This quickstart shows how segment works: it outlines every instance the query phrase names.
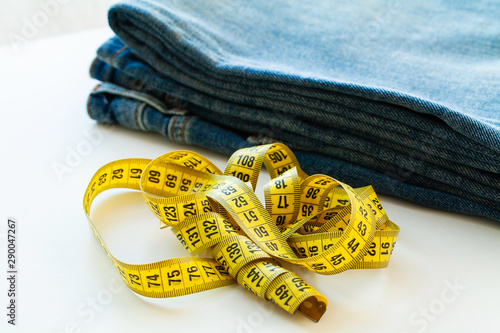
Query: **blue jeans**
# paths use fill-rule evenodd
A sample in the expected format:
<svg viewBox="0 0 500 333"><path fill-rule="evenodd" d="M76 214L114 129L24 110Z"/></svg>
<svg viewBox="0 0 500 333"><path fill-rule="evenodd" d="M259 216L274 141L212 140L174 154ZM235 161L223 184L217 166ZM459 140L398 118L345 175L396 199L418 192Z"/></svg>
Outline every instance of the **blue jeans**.
<svg viewBox="0 0 500 333"><path fill-rule="evenodd" d="M241 147L276 139L296 149L300 163L308 173L326 173L356 186L372 183L378 192L395 195L438 208L500 219L500 189L499 68L494 65L500 50L492 31L499 28L494 15L494 3L482 2L469 9L452 1L436 4L384 2L356 1L335 9L328 0L311 7L292 1L280 2L253 1L251 8L244 2L164 1L129 1L112 7L109 14L110 24L118 36L103 44L91 69L91 76L105 82L90 95L89 110L91 117L101 122L117 122L130 128L159 131L175 141L201 145L228 154ZM379 33L355 43L356 32L378 22Z"/></svg>

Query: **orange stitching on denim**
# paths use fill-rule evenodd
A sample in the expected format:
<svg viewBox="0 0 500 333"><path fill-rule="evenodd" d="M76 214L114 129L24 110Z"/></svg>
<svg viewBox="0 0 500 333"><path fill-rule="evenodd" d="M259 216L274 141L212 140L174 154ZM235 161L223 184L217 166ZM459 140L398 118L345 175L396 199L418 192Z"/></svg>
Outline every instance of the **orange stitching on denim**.
<svg viewBox="0 0 500 333"><path fill-rule="evenodd" d="M127 48L127 46L123 46L123 47L113 54L112 58L110 60L110 64L113 64L113 62L116 56L122 52Z"/></svg>
<svg viewBox="0 0 500 333"><path fill-rule="evenodd" d="M90 107L91 101L93 97L93 96L94 95L90 94L87 101L87 112L90 118L93 119L90 112Z"/></svg>
<svg viewBox="0 0 500 333"><path fill-rule="evenodd" d="M100 88L102 84L101 82L100 84L96 85L96 87L91 91L94 92Z"/></svg>
<svg viewBox="0 0 500 333"><path fill-rule="evenodd" d="M98 60L97 56L93 61L90 68L89 73L89 74L92 78L92 74L95 66Z"/></svg>
<svg viewBox="0 0 500 333"><path fill-rule="evenodd" d="M92 119L92 117L90 111L90 107L91 101L94 96L93 93L101 87L101 83L97 85L96 86L92 91L92 92L89 96L87 102L87 112L90 118Z"/></svg>
<svg viewBox="0 0 500 333"><path fill-rule="evenodd" d="M184 137L184 133L185 127L188 121L191 117L192 116L187 116L189 117L186 117L182 125L181 132L181 136L183 143L187 143Z"/></svg>
<svg viewBox="0 0 500 333"><path fill-rule="evenodd" d="M169 135L170 139L170 140L175 142L174 136L172 132L172 128L176 120L176 118L179 116L173 116L170 121L170 122L167 134Z"/></svg>

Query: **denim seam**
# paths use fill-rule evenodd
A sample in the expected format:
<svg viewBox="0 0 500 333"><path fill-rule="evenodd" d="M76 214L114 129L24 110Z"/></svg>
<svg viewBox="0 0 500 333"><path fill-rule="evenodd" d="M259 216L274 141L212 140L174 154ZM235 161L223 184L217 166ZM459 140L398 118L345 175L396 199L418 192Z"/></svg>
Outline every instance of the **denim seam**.
<svg viewBox="0 0 500 333"><path fill-rule="evenodd" d="M145 103L143 102L141 102L137 104L137 105L134 112L135 121L137 125L139 128L140 129L144 131L146 130L143 124L142 123L142 114L144 109Z"/></svg>
<svg viewBox="0 0 500 333"><path fill-rule="evenodd" d="M102 84L98 84L92 91L92 92L89 96L87 100L87 114L88 114L90 118L92 118L91 113L91 106L92 100L94 96L92 93L96 91L101 85Z"/></svg>
<svg viewBox="0 0 500 333"><path fill-rule="evenodd" d="M189 117L186 117L183 123L181 128L181 132L180 136L181 136L182 143L187 143L185 139L184 134L185 132L184 131L187 123L191 118L191 116L187 116Z"/></svg>
<svg viewBox="0 0 500 333"><path fill-rule="evenodd" d="M132 99L143 102L152 107L156 109L160 112L164 114L169 115L173 113L180 113L184 114L188 112L185 110L174 108L169 108L169 105L164 105L165 103L157 98L146 93L141 91L129 90L112 83L108 82L99 86L94 89L100 88L99 93L106 94L111 94L114 96L120 96L127 99Z"/></svg>
<svg viewBox="0 0 500 333"><path fill-rule="evenodd" d="M94 70L95 66L99 60L96 56L96 59L95 57L90 67L89 72L89 74L92 78Z"/></svg>
<svg viewBox="0 0 500 333"><path fill-rule="evenodd" d="M168 127L168 131L167 133L170 140L175 142L173 135L173 129L174 123L175 123L178 116L176 115L171 118L170 123Z"/></svg>
<svg viewBox="0 0 500 333"><path fill-rule="evenodd" d="M143 102L138 112L138 124L140 128L144 131L147 131L148 129L144 124L144 113L148 105L147 104Z"/></svg>
<svg viewBox="0 0 500 333"><path fill-rule="evenodd" d="M123 47L114 53L110 60L110 63L113 64L114 60L116 57L118 55L124 51L126 48L127 50L127 46L123 46Z"/></svg>
<svg viewBox="0 0 500 333"><path fill-rule="evenodd" d="M91 107L91 103L93 96L92 94L89 94L89 96L87 100L87 113L92 120L92 116L90 111Z"/></svg>

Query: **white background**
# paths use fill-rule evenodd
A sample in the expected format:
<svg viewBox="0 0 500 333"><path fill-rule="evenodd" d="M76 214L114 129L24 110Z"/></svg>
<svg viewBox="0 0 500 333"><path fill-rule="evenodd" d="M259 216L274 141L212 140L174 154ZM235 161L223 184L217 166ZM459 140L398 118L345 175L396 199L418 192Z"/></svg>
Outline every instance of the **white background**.
<svg viewBox="0 0 500 333"><path fill-rule="evenodd" d="M237 285L178 298L153 300L138 296L124 287L111 263L91 233L82 207L83 193L92 175L101 165L117 159L134 157L153 158L168 151L187 148L202 153L223 169L227 157L204 149L173 144L158 134L137 132L121 128L99 126L86 115L87 96L96 83L88 77L88 68L98 46L112 34L108 28L27 43L16 52L10 45L0 48L1 148L0 174L2 178L0 226L0 332L174 332L178 330L204 332L321 332L325 331L348 332L497 332L500 294L500 222L439 211L384 195L379 196L389 217L402 228L390 265L387 269L349 271L333 276L323 276L293 268L302 277L328 298L329 308L319 323L315 324L299 314L292 316L277 307L252 295ZM96 199L92 216L113 254L127 263L143 263L187 255L168 229L159 230L159 223L136 192L112 192ZM8 217L16 219L18 226L18 314L16 327L7 324L6 227ZM58 178L53 165L69 163L71 171ZM428 317L422 316L421 311L430 311ZM85 154L70 156L79 150Z"/></svg>
<svg viewBox="0 0 500 333"><path fill-rule="evenodd" d="M14 45L16 40L16 35L26 40L31 40L94 28L103 27L107 25L107 9L119 0L9 0L0 0L0 45Z"/></svg>

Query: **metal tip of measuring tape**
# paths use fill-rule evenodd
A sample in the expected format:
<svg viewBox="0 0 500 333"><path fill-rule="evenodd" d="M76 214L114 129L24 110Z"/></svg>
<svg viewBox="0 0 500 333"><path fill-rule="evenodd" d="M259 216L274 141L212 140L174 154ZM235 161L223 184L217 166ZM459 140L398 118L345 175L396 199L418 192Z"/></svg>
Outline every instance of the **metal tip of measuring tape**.
<svg viewBox="0 0 500 333"><path fill-rule="evenodd" d="M313 295L301 303L298 310L301 314L315 322L318 322L326 311L327 305L325 302L319 301Z"/></svg>

